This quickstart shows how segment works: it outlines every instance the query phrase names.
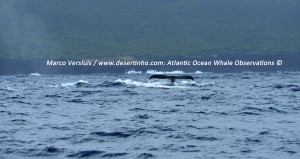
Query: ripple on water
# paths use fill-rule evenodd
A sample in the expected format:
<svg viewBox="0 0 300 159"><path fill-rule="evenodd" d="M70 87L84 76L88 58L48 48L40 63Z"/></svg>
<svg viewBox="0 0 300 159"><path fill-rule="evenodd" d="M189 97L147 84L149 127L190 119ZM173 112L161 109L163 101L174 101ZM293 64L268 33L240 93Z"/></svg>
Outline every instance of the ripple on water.
<svg viewBox="0 0 300 159"><path fill-rule="evenodd" d="M78 151L78 152L67 155L66 157L74 157L78 158L93 157L98 157L96 156L100 157L103 153L104 155L105 151L91 150L86 150L84 151Z"/></svg>
<svg viewBox="0 0 300 159"><path fill-rule="evenodd" d="M36 154L34 155L37 156L41 157L46 156L54 156L59 155L59 154L64 152L65 150L66 149L61 149L51 146L50 147L46 147Z"/></svg>
<svg viewBox="0 0 300 159"><path fill-rule="evenodd" d="M150 153L149 153L142 153L140 154L135 158L140 159L148 159L156 157L152 154Z"/></svg>
<svg viewBox="0 0 300 159"><path fill-rule="evenodd" d="M148 133L152 133L150 134L154 133L154 132L146 130L145 128L139 128L141 129L133 130L127 130L123 132L119 131L109 132L98 131L100 132L92 132L91 135L95 135L101 137L110 137L121 138L125 138L133 136L142 136L147 134Z"/></svg>
<svg viewBox="0 0 300 159"><path fill-rule="evenodd" d="M66 157L75 158L88 158L92 157L103 158L113 158L124 157L129 154L127 153L122 152L112 153L108 153L104 151L94 150L87 150L83 151L78 151L78 152L67 155Z"/></svg>

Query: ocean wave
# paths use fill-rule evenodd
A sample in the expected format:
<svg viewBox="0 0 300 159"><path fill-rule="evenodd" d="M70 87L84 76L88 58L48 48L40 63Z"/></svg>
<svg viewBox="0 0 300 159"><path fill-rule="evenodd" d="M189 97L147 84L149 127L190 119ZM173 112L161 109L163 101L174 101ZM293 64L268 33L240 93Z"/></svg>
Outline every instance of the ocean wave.
<svg viewBox="0 0 300 159"><path fill-rule="evenodd" d="M290 90L294 92L299 91L300 91L300 86L295 84L276 84L272 86L273 88L278 89L291 88Z"/></svg>
<svg viewBox="0 0 300 159"><path fill-rule="evenodd" d="M141 153L143 154L139 154L137 157L137 159L143 159L154 158L154 155L150 153Z"/></svg>
<svg viewBox="0 0 300 159"><path fill-rule="evenodd" d="M127 153L123 153L125 152L119 153L106 153L105 151L91 150L88 150L84 151L79 151L75 153L67 155L66 157L69 157L84 158L96 157L103 158L112 158L121 157L129 154Z"/></svg>
<svg viewBox="0 0 300 159"><path fill-rule="evenodd" d="M204 72L197 70L199 71L191 72L185 72L180 70L168 71L164 71L150 70L146 70L148 71L144 72L146 74L201 74ZM139 71L131 70L129 71L128 71L124 74L143 74L144 73L142 71Z"/></svg>
<svg viewBox="0 0 300 159"><path fill-rule="evenodd" d="M127 74L142 74L142 71L137 71L131 70L127 72L125 73Z"/></svg>
<svg viewBox="0 0 300 159"><path fill-rule="evenodd" d="M295 91L300 91L300 87L298 86L299 87L292 88L291 91L297 92Z"/></svg>
<svg viewBox="0 0 300 159"><path fill-rule="evenodd" d="M41 74L37 73L32 73L29 75L34 76L41 76Z"/></svg>
<svg viewBox="0 0 300 159"><path fill-rule="evenodd" d="M202 74L204 72L200 71L197 71L193 74Z"/></svg>
<svg viewBox="0 0 300 159"><path fill-rule="evenodd" d="M81 87L89 84L89 82L83 80L79 80L79 81L71 83L64 83L57 85L48 85L51 87L67 87L65 88L71 87L75 87L73 88L77 87Z"/></svg>
<svg viewBox="0 0 300 159"><path fill-rule="evenodd" d="M127 132L93 132L90 134L99 136L104 137L116 137L125 138L130 136L134 134L133 133Z"/></svg>
<svg viewBox="0 0 300 159"><path fill-rule="evenodd" d="M67 155L66 157L75 157L79 158L92 157L98 156L106 152L102 151L94 150L87 150L85 151L79 151L75 153Z"/></svg>
<svg viewBox="0 0 300 159"><path fill-rule="evenodd" d="M154 132L147 130L144 128L140 128L138 129L133 129L120 131L106 132L101 131L95 132L91 132L91 136L92 135L99 137L104 137L121 138L125 138L132 137L143 136L148 133L149 133L153 134Z"/></svg>
<svg viewBox="0 0 300 159"><path fill-rule="evenodd" d="M121 80L123 79L119 79L114 82L121 83L124 85L130 86L143 87L151 87L168 88L187 88L187 87L176 85L171 85L169 81L159 82L153 81L155 82L149 81L151 82L142 82L136 81L129 79Z"/></svg>
<svg viewBox="0 0 300 159"><path fill-rule="evenodd" d="M49 156L53 156L58 155L58 154L63 152L64 150L65 149L60 149L52 146L50 147L46 147L38 153L35 155L33 156L44 157Z"/></svg>
<svg viewBox="0 0 300 159"><path fill-rule="evenodd" d="M167 136L169 138L179 139L183 139L188 138L194 140L209 141L214 141L221 140L217 138L212 136L200 136L192 134L186 133L182 134L178 134L174 135L175 134Z"/></svg>
<svg viewBox="0 0 300 159"><path fill-rule="evenodd" d="M103 155L100 157L107 158L112 158L121 157L126 155L129 153L107 153Z"/></svg>
<svg viewBox="0 0 300 159"><path fill-rule="evenodd" d="M104 87L113 87L126 86L126 84L122 82L117 81L113 82L106 81L102 83L97 86Z"/></svg>
<svg viewBox="0 0 300 159"><path fill-rule="evenodd" d="M190 72L185 72L180 70L170 71L164 71L166 72L162 71L153 70L149 70L145 72L148 74L201 74L204 72L200 71Z"/></svg>
<svg viewBox="0 0 300 159"><path fill-rule="evenodd" d="M153 70L149 70L145 72L148 74L184 74L184 72L179 70L171 71L170 72L168 71L166 72Z"/></svg>
<svg viewBox="0 0 300 159"><path fill-rule="evenodd" d="M294 84L277 84L273 85L273 88L282 89L280 88L285 88L296 87L300 87L298 85Z"/></svg>
<svg viewBox="0 0 300 159"><path fill-rule="evenodd" d="M1 91L7 91L11 92L15 90L10 87L3 87L5 88L0 88Z"/></svg>
<svg viewBox="0 0 300 159"><path fill-rule="evenodd" d="M259 115L263 112L277 113L281 113L285 114L288 113L284 110L279 109L274 107L270 107L262 108L253 107L247 106L249 107L245 107L240 110L243 111L238 114L245 115Z"/></svg>
<svg viewBox="0 0 300 159"><path fill-rule="evenodd" d="M169 80L165 80L157 81L149 80L148 82L144 82L136 81L129 79L119 79L114 82L114 83L119 85L121 84L125 86L129 86L144 87L149 87L166 88L189 88L193 87L210 86L215 84L213 82L207 83L199 83L201 84L194 82L196 81L187 81L183 80L181 81L177 81L172 84Z"/></svg>

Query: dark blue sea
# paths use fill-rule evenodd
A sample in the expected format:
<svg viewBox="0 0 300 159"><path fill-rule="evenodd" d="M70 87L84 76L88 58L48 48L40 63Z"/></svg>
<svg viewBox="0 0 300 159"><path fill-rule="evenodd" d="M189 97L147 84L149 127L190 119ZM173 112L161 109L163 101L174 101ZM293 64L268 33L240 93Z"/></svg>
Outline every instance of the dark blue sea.
<svg viewBox="0 0 300 159"><path fill-rule="evenodd" d="M74 158L94 158L141 159L155 158L162 159L206 159L233 158L278 159L300 159L300 72L276 72L272 73L262 72L227 73L195 72L190 73L181 71L169 72L138 72L132 71L124 74L61 75L41 75L37 73L29 75L12 75L0 76L0 159L45 158L49 159ZM195 77L195 81L177 80L173 86L168 80L149 80L151 73L176 74L188 74Z"/></svg>

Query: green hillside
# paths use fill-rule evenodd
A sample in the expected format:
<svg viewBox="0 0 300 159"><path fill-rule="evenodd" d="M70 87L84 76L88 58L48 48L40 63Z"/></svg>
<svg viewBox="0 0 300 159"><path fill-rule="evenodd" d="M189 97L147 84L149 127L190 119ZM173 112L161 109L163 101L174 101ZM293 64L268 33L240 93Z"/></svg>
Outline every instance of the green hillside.
<svg viewBox="0 0 300 159"><path fill-rule="evenodd" d="M232 0L228 1L222 0L97 0L32 0L28 1L12 0L0 0L0 58L60 57L69 58L91 58L107 56L136 56L151 55L156 56L167 55L193 55L217 53L279 53L300 52L300 1L296 0Z"/></svg>

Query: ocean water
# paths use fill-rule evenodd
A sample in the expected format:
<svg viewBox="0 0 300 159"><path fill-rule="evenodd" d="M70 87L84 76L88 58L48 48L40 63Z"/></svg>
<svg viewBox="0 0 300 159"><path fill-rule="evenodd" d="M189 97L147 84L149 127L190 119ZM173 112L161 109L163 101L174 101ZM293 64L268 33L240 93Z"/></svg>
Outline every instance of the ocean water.
<svg viewBox="0 0 300 159"><path fill-rule="evenodd" d="M29 75L20 75L0 76L0 159L47 158L101 158L140 159L157 158L161 159L228 158L245 158L300 159L300 72L287 72L265 73L252 72L236 73L210 73L204 72L186 73L182 71L168 72L170 74L189 74L195 76L195 81L177 80L174 86L167 80L149 80L150 73L167 73L152 70L145 73L137 71L133 71L121 74L65 75L43 75L36 73Z"/></svg>

